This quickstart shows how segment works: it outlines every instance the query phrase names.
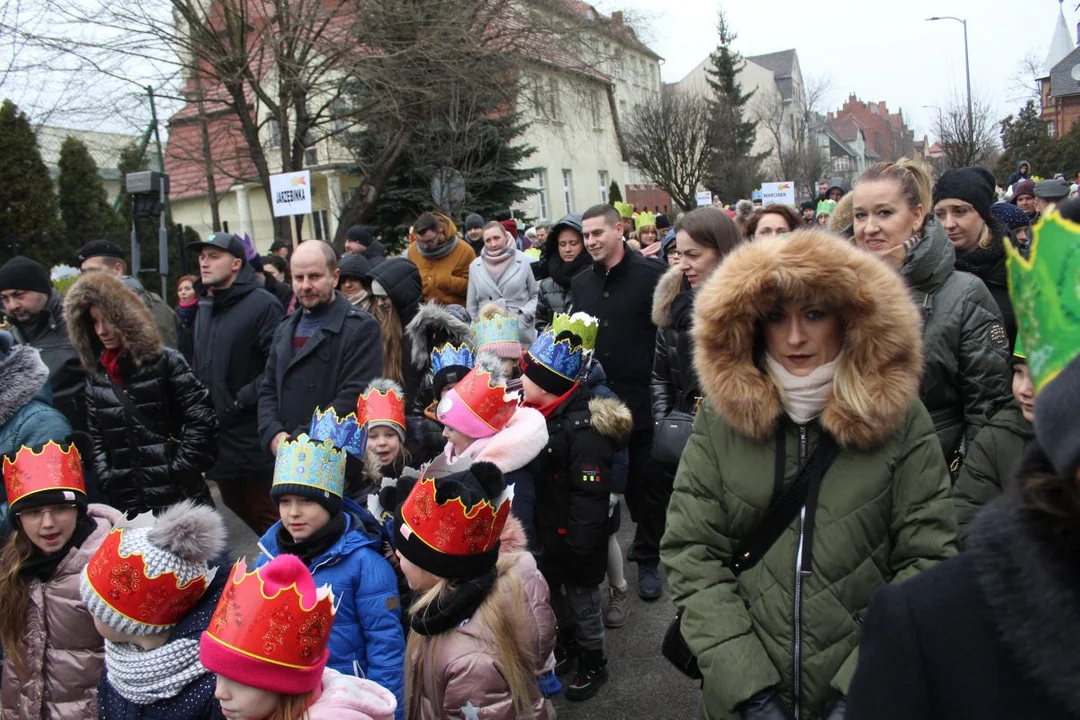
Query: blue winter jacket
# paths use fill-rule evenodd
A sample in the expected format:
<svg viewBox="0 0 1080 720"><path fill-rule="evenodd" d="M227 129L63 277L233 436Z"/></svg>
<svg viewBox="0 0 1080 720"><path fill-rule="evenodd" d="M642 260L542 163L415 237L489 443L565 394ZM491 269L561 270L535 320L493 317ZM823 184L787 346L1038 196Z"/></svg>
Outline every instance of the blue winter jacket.
<svg viewBox="0 0 1080 720"><path fill-rule="evenodd" d="M405 641L400 616L400 603L396 576L392 567L380 553L382 541L378 524L370 513L350 499L345 497L343 510L346 514L346 531L330 550L315 559L309 566L317 586L330 585L338 604L329 642L329 666L344 674L366 677L392 692L398 700L397 718L404 718L404 689ZM255 563L258 568L280 553L277 537L280 521L272 526L260 540L261 555Z"/></svg>
<svg viewBox="0 0 1080 720"><path fill-rule="evenodd" d="M149 704L140 705L126 700L109 684L107 663L98 687L98 707L100 720L217 720L225 717L215 696L216 676L208 671L189 683L174 697ZM207 629L224 587L233 569L227 564L219 564L215 578L194 608L174 627L166 644L182 639L199 640L203 631Z"/></svg>

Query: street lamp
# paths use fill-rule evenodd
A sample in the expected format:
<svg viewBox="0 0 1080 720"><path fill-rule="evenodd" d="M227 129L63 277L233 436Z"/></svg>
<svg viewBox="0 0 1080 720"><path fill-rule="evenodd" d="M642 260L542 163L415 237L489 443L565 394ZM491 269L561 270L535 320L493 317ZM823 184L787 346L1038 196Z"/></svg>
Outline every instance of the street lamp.
<svg viewBox="0 0 1080 720"><path fill-rule="evenodd" d="M965 59L967 94L967 110L969 125L969 132L974 133L970 72L970 67L968 47L968 39L966 19L962 19L954 16L936 16L927 19L926 21L953 20L959 22L963 25L964 33Z"/></svg>

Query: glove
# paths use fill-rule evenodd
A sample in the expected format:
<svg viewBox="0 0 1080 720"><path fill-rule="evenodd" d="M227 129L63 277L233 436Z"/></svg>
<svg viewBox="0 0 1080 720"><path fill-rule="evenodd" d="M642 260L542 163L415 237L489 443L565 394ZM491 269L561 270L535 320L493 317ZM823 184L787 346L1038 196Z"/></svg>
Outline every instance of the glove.
<svg viewBox="0 0 1080 720"><path fill-rule="evenodd" d="M846 716L846 712L848 704L846 696L839 696L827 711L825 716L825 720L844 720Z"/></svg>
<svg viewBox="0 0 1080 720"><path fill-rule="evenodd" d="M741 720L790 720L790 716L774 690L770 689L758 693L738 707Z"/></svg>

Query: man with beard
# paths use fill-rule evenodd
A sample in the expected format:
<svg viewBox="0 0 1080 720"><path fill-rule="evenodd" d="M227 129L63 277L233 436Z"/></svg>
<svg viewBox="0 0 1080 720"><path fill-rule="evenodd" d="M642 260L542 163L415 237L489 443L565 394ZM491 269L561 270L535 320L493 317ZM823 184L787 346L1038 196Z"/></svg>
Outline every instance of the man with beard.
<svg viewBox="0 0 1080 720"><path fill-rule="evenodd" d="M306 431L316 408L334 408L341 418L356 411L357 399L370 382L382 374L382 345L379 325L371 315L354 306L336 288L340 273L333 247L322 241L310 240L300 244L292 256L291 269L293 284L301 309L282 323L275 334L259 397L259 436L263 447L274 457L282 440Z"/></svg>
<svg viewBox="0 0 1080 720"><path fill-rule="evenodd" d="M19 340L39 350L41 358L49 369L49 381L54 407L64 415L75 429L86 429L83 408L85 374L78 356L71 344L62 312L63 298L52 286L45 268L31 259L19 255L0 268L0 297L5 312Z"/></svg>
<svg viewBox="0 0 1080 720"><path fill-rule="evenodd" d="M285 312L277 299L260 285L250 264L245 261L245 250L241 240L231 233L214 233L204 241L189 245L199 252L200 281L196 287L199 298L199 309L195 319L193 369L204 386L209 389L219 423L217 463L206 475L217 482L224 502L259 536L280 517L269 497L275 463L258 444L258 392L274 333Z"/></svg>

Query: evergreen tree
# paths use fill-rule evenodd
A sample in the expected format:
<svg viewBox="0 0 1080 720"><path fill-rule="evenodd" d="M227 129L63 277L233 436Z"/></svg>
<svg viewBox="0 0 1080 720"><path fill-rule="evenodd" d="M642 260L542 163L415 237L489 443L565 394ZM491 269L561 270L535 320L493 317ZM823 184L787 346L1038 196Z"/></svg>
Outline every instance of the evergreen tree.
<svg viewBox="0 0 1080 720"><path fill-rule="evenodd" d="M58 228L56 199L49 171L41 156L36 137L28 119L11 101L5 100L0 108L0 261L4 261L16 254L23 254L36 260L48 267L61 262L70 262L70 248L58 246L55 234Z"/></svg>
<svg viewBox="0 0 1080 720"><path fill-rule="evenodd" d="M706 71L711 91L714 122L712 143L715 153L711 172L706 184L709 190L729 203L741 198L749 198L752 190L759 184L759 165L768 153L752 154L757 131L757 122L745 119L747 104L755 93L744 93L737 76L745 65L745 59L732 47L737 35L728 25L726 15L721 8L718 19L718 48L710 55L711 65Z"/></svg>
<svg viewBox="0 0 1080 720"><path fill-rule="evenodd" d="M613 207L615 202L623 202L623 197L621 193L620 188L616 180L612 180L609 189L609 202Z"/></svg>
<svg viewBox="0 0 1080 720"><path fill-rule="evenodd" d="M92 240L105 239L120 243L124 237L120 216L113 211L100 178L98 167L84 143L72 137L68 137L61 146L59 160L58 199L65 245L72 245L75 249Z"/></svg>
<svg viewBox="0 0 1080 720"><path fill-rule="evenodd" d="M996 168L997 179L1004 186L1010 174L1015 171L1020 161L1028 161L1033 176L1052 177L1060 161L1058 143L1048 135L1046 123L1039 118L1039 111L1034 100L1029 100L1017 115L1007 117L1001 124L1001 138L1004 149Z"/></svg>

